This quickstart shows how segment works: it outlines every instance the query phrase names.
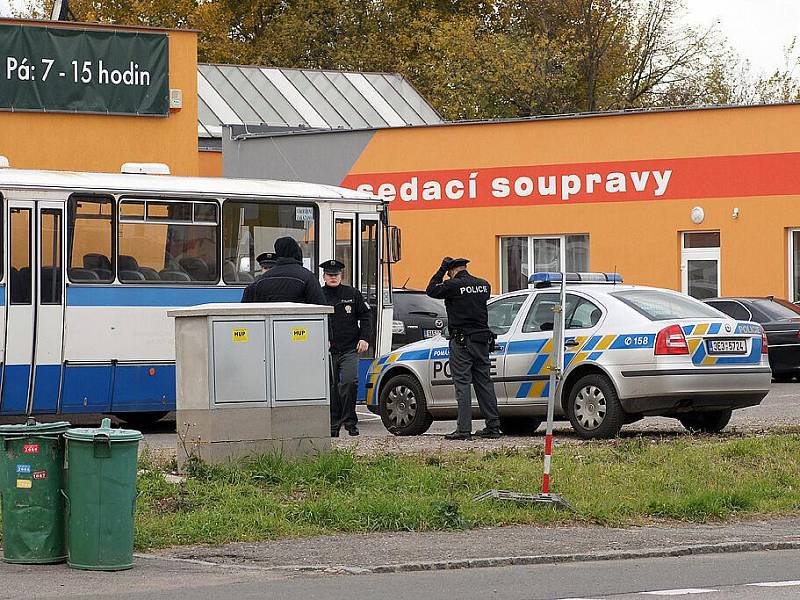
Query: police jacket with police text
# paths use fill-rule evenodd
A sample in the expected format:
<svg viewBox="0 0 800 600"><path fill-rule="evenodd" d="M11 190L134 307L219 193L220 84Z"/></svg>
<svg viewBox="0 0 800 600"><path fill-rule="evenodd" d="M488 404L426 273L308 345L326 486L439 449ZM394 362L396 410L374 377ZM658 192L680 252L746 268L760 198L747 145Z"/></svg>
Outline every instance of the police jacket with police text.
<svg viewBox="0 0 800 600"><path fill-rule="evenodd" d="M339 353L354 351L359 340L369 341L372 331L370 308L360 291L350 286L341 284L335 287L323 286L322 290L326 303L334 308L334 313L329 316L329 336L332 352Z"/></svg>
<svg viewBox="0 0 800 600"><path fill-rule="evenodd" d="M294 258L282 257L277 260L276 265L245 288L241 302L293 302L323 305L327 304L320 288L319 282L315 275L302 266L301 262Z"/></svg>
<svg viewBox="0 0 800 600"><path fill-rule="evenodd" d="M427 295L431 297L444 300L450 330L459 330L468 335L473 333L489 331L488 323L487 302L491 294L490 284L485 280L471 275L465 270L459 272L452 278L443 281L445 271L439 270L431 279L426 290Z"/></svg>

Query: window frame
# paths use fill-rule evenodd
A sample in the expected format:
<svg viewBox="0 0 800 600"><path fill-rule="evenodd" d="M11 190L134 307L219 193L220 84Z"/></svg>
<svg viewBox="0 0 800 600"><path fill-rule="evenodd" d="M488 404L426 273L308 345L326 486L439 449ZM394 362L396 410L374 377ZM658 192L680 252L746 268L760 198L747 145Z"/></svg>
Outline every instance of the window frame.
<svg viewBox="0 0 800 600"><path fill-rule="evenodd" d="M536 295L526 290L518 290L516 291L501 295L487 302L487 319L489 311L493 305L504 301L514 297L521 297L522 301L518 310L507 330L502 333L496 333L497 336L513 335L516 331L515 326L518 322L519 316L526 304L530 302L532 297Z"/></svg>
<svg viewBox="0 0 800 600"><path fill-rule="evenodd" d="M584 329L593 329L602 321L606 313L605 309L600 303L593 299L569 290L565 299L569 306L569 298L575 298L576 300L572 312L565 314L565 331ZM600 317L596 323L587 327L569 327L577 309L582 303L586 303L590 304L601 311ZM560 291L556 290L540 290L535 296L530 305L526 314L521 323L521 328L520 332L524 334L535 334L539 333L552 334L552 330L526 330L526 325L529 317L534 309L538 300L542 298L546 295L555 295L557 303ZM570 317L568 323L566 317Z"/></svg>
<svg viewBox="0 0 800 600"><path fill-rule="evenodd" d="M216 279L207 281L137 280L120 280L118 270L115 269L115 280L122 285L144 286L151 285L157 286L206 287L219 285L222 279L222 204L219 198L214 197L208 198L200 196L162 196L154 194L123 194L116 198L117 211L115 243L115 261L118 260L120 233L120 225L125 223L134 224L144 224L193 226L212 227L216 228L215 234L217 269ZM148 219L147 210L150 201L160 204L192 204L192 221L168 219ZM195 204L210 204L215 206L217 211L217 219L215 223L195 220ZM126 202L144 202L142 218L122 218L122 205Z"/></svg>
<svg viewBox="0 0 800 600"><path fill-rule="evenodd" d="M800 286L795 286L794 259L795 246L794 235L796 233L800 234L800 228L797 227L787 228L788 238L788 298L790 302L800 301ZM800 246L796 249L800 252ZM800 273L798 273L798 277L800 277Z"/></svg>
<svg viewBox="0 0 800 600"><path fill-rule="evenodd" d="M64 264L65 280L70 285L91 286L112 285L117 281L117 226L118 222L117 213L117 199L113 194L74 192L67 197L65 204L66 212L66 254ZM79 280L74 282L68 273L72 268L72 258L74 235L74 217L73 202L76 198L88 201L98 201L107 200L111 205L111 241L111 255L109 259L111 263L112 279L108 281L89 282Z"/></svg>
<svg viewBox="0 0 800 600"><path fill-rule="evenodd" d="M312 263L312 267L316 267L319 261L320 236L322 231L320 219L320 209L318 203L312 199L301 199L297 201L285 198L267 197L225 197L220 199L221 208L218 229L220 240L219 244L220 258L220 282L226 286L244 288L253 282L227 282L224 278L224 263L225 259L224 236L224 212L226 203L251 204L265 204L284 205L296 207L312 207L314 216L313 224L314 228L314 260L316 264ZM258 269L252 272L255 278L258 274ZM253 258L254 264L258 251ZM269 251L265 248L262 252Z"/></svg>
<svg viewBox="0 0 800 600"><path fill-rule="evenodd" d="M514 235L510 234L497 236L498 250L498 272L500 283L500 289L502 293L510 293L519 290L506 290L506 286L508 282L504 280L503 273L503 264L504 260L503 251L503 239L510 238L527 238L528 276L533 275L535 262L534 247L534 240L559 240L559 261L562 267L566 268L567 238L575 236L585 236L587 245L587 261L590 261L590 252L591 236L589 232L569 232L571 233L558 234Z"/></svg>

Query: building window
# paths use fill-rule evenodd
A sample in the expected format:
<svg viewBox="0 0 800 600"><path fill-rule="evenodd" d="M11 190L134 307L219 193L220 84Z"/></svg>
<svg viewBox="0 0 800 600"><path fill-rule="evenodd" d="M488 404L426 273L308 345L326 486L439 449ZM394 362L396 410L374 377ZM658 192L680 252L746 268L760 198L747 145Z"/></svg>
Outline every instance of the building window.
<svg viewBox="0 0 800 600"><path fill-rule="evenodd" d="M790 279L789 299L795 302L800 300L800 230L791 230L789 233L790 259Z"/></svg>
<svg viewBox="0 0 800 600"><path fill-rule="evenodd" d="M589 270L589 236L585 234L556 236L506 237L500 238L501 262L501 288L503 293L527 288L529 276L535 272L557 272L563 270L570 272L583 272Z"/></svg>

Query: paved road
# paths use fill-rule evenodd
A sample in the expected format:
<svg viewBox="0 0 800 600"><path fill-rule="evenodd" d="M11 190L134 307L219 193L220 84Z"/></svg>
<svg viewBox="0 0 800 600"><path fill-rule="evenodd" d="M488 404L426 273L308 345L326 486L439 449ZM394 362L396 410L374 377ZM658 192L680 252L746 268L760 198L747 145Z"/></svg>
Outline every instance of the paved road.
<svg viewBox="0 0 800 600"><path fill-rule="evenodd" d="M139 558L135 570L115 574L73 571L63 566L34 566L0 565L0 598L57 598L169 600L217 600L223 598L242 600L291 599L314 600L382 600L390 597L394 600L454 600L486 599L527 600L649 599L682 596L711 600L786 600L800 596L797 566L800 562L800 551L774 551L757 553L723 554L641 560L609 561L392 574L345 575L339 574L302 574L271 570L213 566L194 562L176 562L153 558Z"/></svg>
<svg viewBox="0 0 800 600"><path fill-rule="evenodd" d="M800 383L773 383L771 392L759 406L740 410L735 412L727 431L749 432L784 427L800 427ZM145 437L144 445L157 449L171 449L175 447L175 415L171 414L155 425L144 429ZM675 419L657 418L648 418L623 428L622 436L643 434L677 434L685 431ZM379 418L360 405L359 412L362 446L364 440L394 439L382 425ZM425 438L429 440L427 444L421 440L416 443L409 438L396 439L399 446L407 445L416 450L421 450L431 445L431 437L439 445L443 434L453 430L455 421L441 421L433 424ZM72 415L68 419L75 425L98 425L102 415L96 414ZM560 422L555 427L561 439L577 439L568 423ZM0 423L19 423L20 417L1 417ZM350 441L346 434L340 439L342 446ZM58 420L64 417L48 416L41 420ZM476 429L484 426L480 420L473 423ZM537 438L543 435L544 426L537 431Z"/></svg>
<svg viewBox="0 0 800 600"><path fill-rule="evenodd" d="M781 427L800 427L800 383L774 383L770 393L759 406L736 411L727 430L744 432ZM648 418L623 428L623 435L644 433L651 434L685 432L683 428L675 419L659 418ZM168 418L146 431L145 443L155 448L173 447L175 443L174 429L176 423ZM365 407L359 407L361 438L391 438L378 417L368 412ZM428 434L441 435L454 429L454 421L434 422ZM556 431L568 439L576 439L568 423L556 423ZM476 421L473 427L478 428L483 426L482 422ZM542 426L537 433L541 436L544 428ZM345 433L342 443L348 439Z"/></svg>

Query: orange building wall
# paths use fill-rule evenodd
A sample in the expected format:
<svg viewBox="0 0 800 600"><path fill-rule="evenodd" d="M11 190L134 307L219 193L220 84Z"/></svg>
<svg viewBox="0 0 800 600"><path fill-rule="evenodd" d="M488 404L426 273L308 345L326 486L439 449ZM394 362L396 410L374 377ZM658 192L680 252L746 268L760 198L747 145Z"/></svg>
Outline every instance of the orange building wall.
<svg viewBox="0 0 800 600"><path fill-rule="evenodd" d="M161 162L169 165L173 174L191 176L198 175L197 127L197 34L193 31L169 31L169 87L183 90L183 109L170 112L169 117L143 117L0 111L0 154L7 157L12 167L21 168L117 172L124 162ZM73 27L84 29L107 29L110 27L90 24L77 24ZM0 19L3 23L16 24L27 22ZM28 22L34 26L42 22Z"/></svg>
<svg viewBox="0 0 800 600"><path fill-rule="evenodd" d="M223 177L223 169L222 152L212 151L201 151L199 153L199 176L206 177Z"/></svg>
<svg viewBox="0 0 800 600"><path fill-rule="evenodd" d="M677 199L576 203L568 201L552 205L390 210L392 222L403 229L403 259L396 267L395 282L411 278L408 286L424 286L444 255L471 257L471 271L486 277L498 291L500 283L499 236L589 233L590 267L596 271L618 270L628 282L680 289L681 232L719 230L721 235L720 281L723 295L773 294L786 297L789 287L788 228L800 227L800 177L794 195L751 197L688 197ZM369 174L517 166L595 163L631 160L800 152L800 105L776 106L665 112L504 123L469 124L378 131L349 174L348 181L370 180ZM705 209L705 220L700 226L691 223L690 212L695 205ZM722 173L734 190L738 173ZM800 160L790 158L795 173L800 173ZM740 208L739 218L732 218L733 208ZM765 172L762 177L768 180L773 174Z"/></svg>

